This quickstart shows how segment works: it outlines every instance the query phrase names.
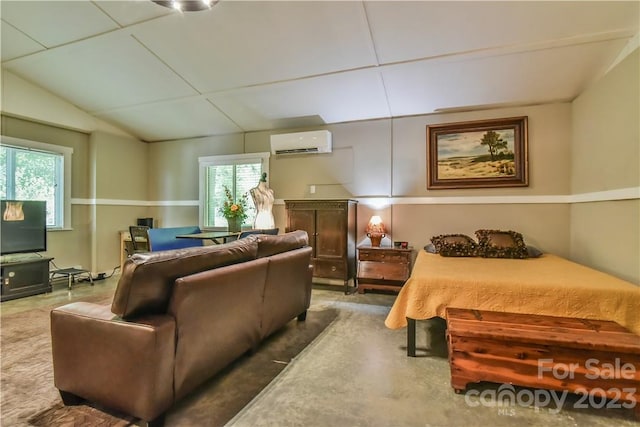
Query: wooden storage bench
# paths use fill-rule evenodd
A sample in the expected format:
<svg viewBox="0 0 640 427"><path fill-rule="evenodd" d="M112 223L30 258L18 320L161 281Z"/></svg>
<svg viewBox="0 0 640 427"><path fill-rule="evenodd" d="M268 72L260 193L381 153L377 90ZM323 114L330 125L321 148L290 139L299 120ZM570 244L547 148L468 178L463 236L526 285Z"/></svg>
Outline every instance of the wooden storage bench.
<svg viewBox="0 0 640 427"><path fill-rule="evenodd" d="M451 308L446 308L447 336L451 374L451 385L457 393L465 389L468 383L485 381L586 394L615 403L625 408L633 407L637 417L640 413L640 337L612 321L605 321Z"/></svg>

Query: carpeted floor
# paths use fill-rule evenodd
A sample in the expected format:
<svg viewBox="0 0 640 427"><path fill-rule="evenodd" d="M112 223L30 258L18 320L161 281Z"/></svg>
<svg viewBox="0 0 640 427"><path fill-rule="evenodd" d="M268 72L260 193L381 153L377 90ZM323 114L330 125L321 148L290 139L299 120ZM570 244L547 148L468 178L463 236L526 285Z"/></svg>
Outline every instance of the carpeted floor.
<svg viewBox="0 0 640 427"><path fill-rule="evenodd" d="M0 426L119 426L138 425L138 420L88 404L71 407L62 405L57 389L53 385L49 320L49 314L52 308L60 304L52 305L2 316L2 326L0 330L0 343L2 351L1 412ZM167 425L194 425L222 426L235 415L249 402L337 317L337 310L328 307L312 308L306 322L298 322L294 319L273 335L264 341L256 353L244 356L177 404L167 415ZM82 300L107 304L111 302L111 293L104 295L87 297Z"/></svg>
<svg viewBox="0 0 640 427"><path fill-rule="evenodd" d="M0 329L1 369L2 375L0 379L0 392L2 396L1 409L1 425L14 426L28 425L28 419L35 414L52 407L61 401L57 390L53 384L53 377L50 336L49 314L54 305L1 316L2 322ZM86 301L98 303L107 303L112 299L110 294L86 297Z"/></svg>

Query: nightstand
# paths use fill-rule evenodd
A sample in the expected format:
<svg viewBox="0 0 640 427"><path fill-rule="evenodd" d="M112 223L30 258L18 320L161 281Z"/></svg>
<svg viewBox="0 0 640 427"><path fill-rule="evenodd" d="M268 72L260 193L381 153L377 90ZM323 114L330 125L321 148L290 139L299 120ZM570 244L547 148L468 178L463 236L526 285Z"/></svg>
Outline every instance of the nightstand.
<svg viewBox="0 0 640 427"><path fill-rule="evenodd" d="M366 289L377 289L398 292L410 275L413 250L388 247L377 247L363 246L358 248L358 258L357 287L358 293L364 293Z"/></svg>

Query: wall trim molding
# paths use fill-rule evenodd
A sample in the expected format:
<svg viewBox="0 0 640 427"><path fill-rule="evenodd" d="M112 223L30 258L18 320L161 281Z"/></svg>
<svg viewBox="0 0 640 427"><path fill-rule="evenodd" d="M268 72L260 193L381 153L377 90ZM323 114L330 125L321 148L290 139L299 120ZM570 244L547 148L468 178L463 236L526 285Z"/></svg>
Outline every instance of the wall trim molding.
<svg viewBox="0 0 640 427"><path fill-rule="evenodd" d="M72 198L71 203L75 205L94 205L117 206L143 206L147 207L160 206L199 206L199 201L197 200L154 201L136 200L114 199L92 199Z"/></svg>
<svg viewBox="0 0 640 427"><path fill-rule="evenodd" d="M570 203L581 203L605 201L627 200L640 199L640 187L629 187L631 188L626 188L596 192L577 194L570 196Z"/></svg>
<svg viewBox="0 0 640 427"><path fill-rule="evenodd" d="M456 196L434 197L383 197L379 196L365 197L355 197L354 199L365 205L379 206L400 205L449 205L460 204L464 205L483 204L567 204L601 202L640 199L640 187L632 187L619 189L569 195L536 195L524 196L520 195L506 196ZM158 206L199 206L199 200L179 200L155 201L108 199L90 199L72 198L71 203L75 205L135 206L153 207ZM284 199L275 199L275 205L284 205Z"/></svg>

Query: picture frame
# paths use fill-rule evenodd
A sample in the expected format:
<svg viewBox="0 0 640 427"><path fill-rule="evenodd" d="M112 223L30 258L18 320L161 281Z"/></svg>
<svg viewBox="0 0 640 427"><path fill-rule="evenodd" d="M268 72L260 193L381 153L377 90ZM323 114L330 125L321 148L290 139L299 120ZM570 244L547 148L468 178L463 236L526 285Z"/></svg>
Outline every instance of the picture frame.
<svg viewBox="0 0 640 427"><path fill-rule="evenodd" d="M528 186L528 116L432 125L426 126L427 144L427 189L448 189L514 187Z"/></svg>

